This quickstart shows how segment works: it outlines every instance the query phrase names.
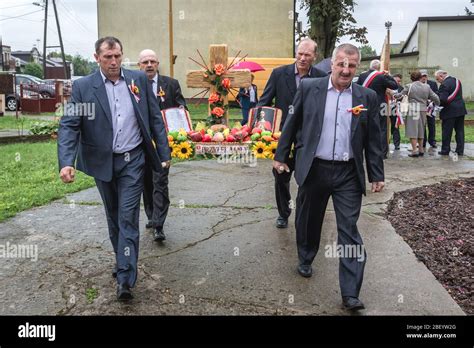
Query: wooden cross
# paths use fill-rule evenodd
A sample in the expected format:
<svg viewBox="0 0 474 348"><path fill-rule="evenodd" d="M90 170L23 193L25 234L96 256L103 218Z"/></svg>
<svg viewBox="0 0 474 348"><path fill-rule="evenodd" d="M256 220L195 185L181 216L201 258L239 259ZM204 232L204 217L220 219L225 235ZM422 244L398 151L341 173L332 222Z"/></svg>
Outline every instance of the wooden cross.
<svg viewBox="0 0 474 348"><path fill-rule="evenodd" d="M231 88L249 88L251 85L251 73L247 70L229 70L221 77L230 79L231 83ZM224 44L220 45L210 45L210 65L208 66L211 70L217 64L223 64L226 68L228 65L228 46ZM189 71L187 75L187 88L210 88L210 94L216 92L215 86L209 83L205 78L203 69L198 71ZM225 120L225 124L229 125L229 118L227 110L224 116ZM228 98L227 95L224 99L224 105L228 105ZM208 114L210 115L211 111L209 106Z"/></svg>

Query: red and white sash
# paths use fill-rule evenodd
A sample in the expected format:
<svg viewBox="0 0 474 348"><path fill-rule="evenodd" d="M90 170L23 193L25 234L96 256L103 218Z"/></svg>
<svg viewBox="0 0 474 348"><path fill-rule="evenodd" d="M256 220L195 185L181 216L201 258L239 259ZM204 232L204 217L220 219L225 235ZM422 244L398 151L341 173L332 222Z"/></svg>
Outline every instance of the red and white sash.
<svg viewBox="0 0 474 348"><path fill-rule="evenodd" d="M373 71L373 72L369 74L365 80L362 85L364 87L369 88L370 85L376 76L383 74L384 74L384 72L378 71Z"/></svg>
<svg viewBox="0 0 474 348"><path fill-rule="evenodd" d="M456 82L456 86L454 91L453 92L453 93L448 96L447 102L450 103L454 100L458 93L460 89L461 85L460 81L456 78L455 77Z"/></svg>

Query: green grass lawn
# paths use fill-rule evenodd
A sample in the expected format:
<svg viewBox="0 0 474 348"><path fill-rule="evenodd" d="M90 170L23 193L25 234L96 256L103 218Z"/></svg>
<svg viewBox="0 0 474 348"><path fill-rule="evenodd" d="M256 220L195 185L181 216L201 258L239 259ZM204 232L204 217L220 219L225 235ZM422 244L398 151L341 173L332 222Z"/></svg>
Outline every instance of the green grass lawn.
<svg viewBox="0 0 474 348"><path fill-rule="evenodd" d="M199 105L195 104L189 104L188 107L191 118L194 124L200 121L205 121L208 117L208 106L207 101L204 100L202 104ZM229 118L232 122L231 124L237 121L241 121L242 119L241 108L229 108Z"/></svg>
<svg viewBox="0 0 474 348"><path fill-rule="evenodd" d="M465 142L468 143L474 143L474 126L472 125L466 125L465 128ZM436 141L440 146L441 144L441 140L442 130L441 123L438 121L436 124ZM403 125L400 129L401 142L404 143L410 143L409 139L405 137L405 128ZM455 132L453 132L452 141L453 142L455 142Z"/></svg>
<svg viewBox="0 0 474 348"><path fill-rule="evenodd" d="M28 131L32 126L34 124L38 122L43 122L52 123L52 121L47 121L36 118L38 115L35 116L19 116L18 121L15 116L6 116L0 117L0 130L17 130L23 128L24 131Z"/></svg>
<svg viewBox="0 0 474 348"><path fill-rule="evenodd" d="M53 200L61 198L69 193L76 192L91 187L95 185L93 178L87 176L81 173L77 173L75 183L67 185L62 183L59 177L57 159L57 145L55 141L40 143L28 143L4 145L0 146L0 221L13 216L19 212L36 206L40 206L48 203Z"/></svg>

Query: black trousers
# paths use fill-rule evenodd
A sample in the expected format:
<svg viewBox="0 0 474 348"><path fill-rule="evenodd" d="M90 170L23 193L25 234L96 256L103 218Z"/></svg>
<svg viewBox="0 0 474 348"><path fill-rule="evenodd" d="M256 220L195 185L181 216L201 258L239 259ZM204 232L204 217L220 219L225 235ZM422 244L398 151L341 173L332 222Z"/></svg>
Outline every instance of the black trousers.
<svg viewBox="0 0 474 348"><path fill-rule="evenodd" d="M335 164L315 159L307 178L303 185L299 187L297 199L296 214L296 233L298 256L300 264L310 265L316 256L320 245L321 231L328 201L332 197L336 217L338 236L337 245L346 250L359 251L359 254L354 252L350 253L344 252L339 259L339 279L342 296L358 297L362 283L366 259L366 253L363 247L363 242L357 227L357 223L360 213L362 201L362 192L353 161Z"/></svg>
<svg viewBox="0 0 474 348"><path fill-rule="evenodd" d="M397 118L396 116L390 116L391 126L391 134L393 143L396 148L399 148L400 144L400 133L399 128L396 128L396 124Z"/></svg>
<svg viewBox="0 0 474 348"><path fill-rule="evenodd" d="M382 114L381 112L380 119L381 132L382 142L382 151L384 155L384 157L386 157L388 153L388 149L387 134L388 131L387 118L386 116L382 116Z"/></svg>
<svg viewBox="0 0 474 348"><path fill-rule="evenodd" d="M164 168L162 172L160 173L153 171L150 166L147 166L145 172L145 182L143 194L144 208L149 221L151 222L153 228L162 229L164 225L170 205L168 184L169 168Z"/></svg>
<svg viewBox="0 0 474 348"><path fill-rule="evenodd" d="M464 155L464 122L465 116L460 116L458 117L442 120L442 147L441 152L444 154L449 154L451 147L450 147L453 130L455 130L456 148L455 152L459 155Z"/></svg>
<svg viewBox="0 0 474 348"><path fill-rule="evenodd" d="M284 218L288 218L291 213L290 200L291 202L290 183L292 174L294 170L295 163L294 158L290 158L287 164L290 170L289 174L286 172L280 174L273 168L273 174L275 178L275 194L279 215Z"/></svg>
<svg viewBox="0 0 474 348"><path fill-rule="evenodd" d="M427 115L427 121L424 133L423 147L427 147L426 146L427 141L433 148L436 144L436 139L435 141L436 131L436 119L435 117L431 117ZM426 128L428 128L428 133L426 129Z"/></svg>
<svg viewBox="0 0 474 348"><path fill-rule="evenodd" d="M114 154L113 163L113 179L109 182L105 182L95 178L96 184L104 204L107 220L109 232L109 236L116 256L117 276L117 283L134 287L137 277L137 263L139 251L139 222L140 200L143 189L143 179L145 163L145 155L141 145L139 147L125 154Z"/></svg>

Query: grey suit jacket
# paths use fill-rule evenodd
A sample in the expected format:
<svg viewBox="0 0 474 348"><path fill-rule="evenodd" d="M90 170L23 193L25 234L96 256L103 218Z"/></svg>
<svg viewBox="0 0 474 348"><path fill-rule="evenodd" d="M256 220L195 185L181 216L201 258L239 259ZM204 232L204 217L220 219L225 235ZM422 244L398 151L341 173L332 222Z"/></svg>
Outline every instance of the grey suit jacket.
<svg viewBox="0 0 474 348"><path fill-rule="evenodd" d="M287 163L293 142L295 146L295 178L299 186L303 185L309 173L320 139L323 126L328 83L330 76L322 78L302 80L293 102L293 113L289 113L279 141L275 157L276 161ZM363 164L365 158L369 182L375 182L384 181L384 172L382 146L382 140L379 117L379 104L377 95L374 91L353 83L352 86L353 106L364 105L368 110L352 116L351 127L351 142L356 170L362 190L365 194L365 174Z"/></svg>
<svg viewBox="0 0 474 348"><path fill-rule="evenodd" d="M73 86L71 100L65 114L60 121L58 137L58 153L59 169L68 166L77 166L77 169L99 180L108 182L112 180L113 172L113 139L112 116L104 83L99 71L75 81ZM132 78L139 89L139 99L138 103L133 94L129 92L142 137L147 160L152 166L155 171L162 171L161 162L167 161L171 159L166 133L157 99L153 93L152 87L144 73L140 71L134 71L122 69L127 86L131 84ZM69 108L75 106L85 105L92 106L95 115L79 114L80 108Z"/></svg>

